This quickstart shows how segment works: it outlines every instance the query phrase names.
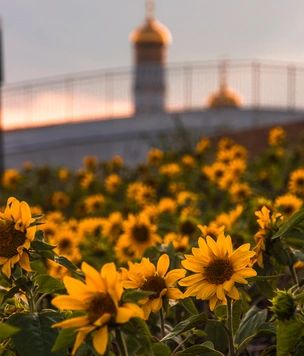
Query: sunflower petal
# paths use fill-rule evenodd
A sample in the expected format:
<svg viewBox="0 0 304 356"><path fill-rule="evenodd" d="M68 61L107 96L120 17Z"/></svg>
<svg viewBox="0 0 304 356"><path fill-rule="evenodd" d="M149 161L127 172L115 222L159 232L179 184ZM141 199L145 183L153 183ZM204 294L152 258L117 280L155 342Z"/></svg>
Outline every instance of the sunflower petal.
<svg viewBox="0 0 304 356"><path fill-rule="evenodd" d="M61 328L80 327L81 327L85 326L89 324L89 320L87 315L85 316L77 317L68 319L66 320L52 325L52 328L58 327Z"/></svg>
<svg viewBox="0 0 304 356"><path fill-rule="evenodd" d="M95 349L99 354L103 355L105 352L107 347L108 341L108 327L106 324L105 326L99 329L95 334L93 338L93 344Z"/></svg>
<svg viewBox="0 0 304 356"><path fill-rule="evenodd" d="M63 295L55 297L52 301L52 304L55 306L59 309L74 310L85 310L86 308L86 306L82 300L69 296Z"/></svg>
<svg viewBox="0 0 304 356"><path fill-rule="evenodd" d="M168 298L173 300L182 299L184 298L184 294L177 288L168 288L167 292L167 296Z"/></svg>
<svg viewBox="0 0 304 356"><path fill-rule="evenodd" d="M162 254L158 260L157 265L157 272L159 277L164 277L168 269L170 264L170 260L168 255L167 254Z"/></svg>
<svg viewBox="0 0 304 356"><path fill-rule="evenodd" d="M164 278L165 282L167 287L171 287L176 281L184 277L186 273L186 270L184 269L176 269L169 271L165 277Z"/></svg>
<svg viewBox="0 0 304 356"><path fill-rule="evenodd" d="M76 339L71 355L75 355L76 352L78 348L82 342L89 333L95 329L95 327L93 326L87 326L89 327L84 327L80 329L79 330Z"/></svg>
<svg viewBox="0 0 304 356"><path fill-rule="evenodd" d="M63 279L64 284L67 290L69 295L76 298L80 298L84 300L90 298L92 298L92 293L84 283L74 278L69 276L65 276Z"/></svg>
<svg viewBox="0 0 304 356"><path fill-rule="evenodd" d="M86 284L89 290L93 292L106 292L106 287L104 282L99 272L91 266L89 265L85 262L83 262L81 266L81 270L84 272L86 279Z"/></svg>

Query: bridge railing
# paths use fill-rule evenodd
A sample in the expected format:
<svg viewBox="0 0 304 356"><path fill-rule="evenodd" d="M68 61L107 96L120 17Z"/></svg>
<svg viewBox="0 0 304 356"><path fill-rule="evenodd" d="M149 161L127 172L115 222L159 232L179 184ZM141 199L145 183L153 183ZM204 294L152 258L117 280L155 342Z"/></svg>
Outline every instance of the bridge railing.
<svg viewBox="0 0 304 356"><path fill-rule="evenodd" d="M131 117L134 113L133 98L133 68L123 68L113 70L93 71L13 84L5 84L2 89L2 128L6 130L56 124ZM286 110L304 110L304 64L287 63L261 60L230 60L226 65L226 78L229 86L241 96L244 108L272 108ZM171 112L181 112L190 110L201 110L206 107L207 99L212 93L218 89L222 68L222 62L211 61L193 63L171 64L166 67L166 111Z"/></svg>

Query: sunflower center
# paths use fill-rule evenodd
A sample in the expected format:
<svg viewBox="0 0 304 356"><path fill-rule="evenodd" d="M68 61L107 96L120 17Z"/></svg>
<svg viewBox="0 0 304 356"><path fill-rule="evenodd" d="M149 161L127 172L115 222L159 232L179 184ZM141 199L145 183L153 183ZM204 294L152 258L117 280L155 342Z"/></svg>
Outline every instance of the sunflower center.
<svg viewBox="0 0 304 356"><path fill-rule="evenodd" d="M58 244L58 248L61 250L65 250L69 248L72 248L72 241L68 238L64 238L60 239L60 240Z"/></svg>
<svg viewBox="0 0 304 356"><path fill-rule="evenodd" d="M147 277L146 281L141 285L141 289L145 291L155 292L156 293L150 296L149 297L150 300L154 300L154 299L158 298L163 289L167 288L166 287L166 284L164 279L162 277L156 276L149 276L151 277Z"/></svg>
<svg viewBox="0 0 304 356"><path fill-rule="evenodd" d="M148 241L149 239L149 231L146 226L142 225L140 226L134 226L133 231L133 236L136 241L140 243L143 243Z"/></svg>
<svg viewBox="0 0 304 356"><path fill-rule="evenodd" d="M112 299L108 293L105 293L97 292L93 298L90 304L86 310L87 311L87 315L89 320L92 324L106 313L111 314L111 315L116 314L117 310L115 305Z"/></svg>
<svg viewBox="0 0 304 356"><path fill-rule="evenodd" d="M186 220L187 221L183 221L180 226L180 230L182 235L186 235L190 236L194 234L196 230L196 224L193 223L193 222Z"/></svg>
<svg viewBox="0 0 304 356"><path fill-rule="evenodd" d="M298 178L296 181L296 185L301 186L299 187L303 187L304 185L304 178L302 177Z"/></svg>
<svg viewBox="0 0 304 356"><path fill-rule="evenodd" d="M21 231L14 228L14 224L6 224L5 222L1 221L0 222L0 257L3 257L10 258L18 254L17 248L23 245L26 240L26 238L25 234Z"/></svg>
<svg viewBox="0 0 304 356"><path fill-rule="evenodd" d="M283 206L283 210L282 208L284 214L287 215L291 215L294 210L294 207L291 205L287 205Z"/></svg>
<svg viewBox="0 0 304 356"><path fill-rule="evenodd" d="M229 260L225 259L216 259L212 261L211 261L207 267L205 269L205 276L206 280L211 284L214 284L219 285L230 279L234 272L233 268Z"/></svg>

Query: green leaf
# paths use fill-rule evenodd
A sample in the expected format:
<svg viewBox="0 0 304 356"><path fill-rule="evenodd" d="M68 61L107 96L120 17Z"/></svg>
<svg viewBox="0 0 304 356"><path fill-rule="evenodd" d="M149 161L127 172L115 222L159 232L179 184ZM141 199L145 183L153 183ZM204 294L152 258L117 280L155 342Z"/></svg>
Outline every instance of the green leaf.
<svg viewBox="0 0 304 356"><path fill-rule="evenodd" d="M1 304L2 304L7 300L14 297L15 294L20 292L20 291L19 287L15 286L16 287L11 288L3 297Z"/></svg>
<svg viewBox="0 0 304 356"><path fill-rule="evenodd" d="M125 290L122 297L122 301L125 303L126 302L136 302L149 296L155 294L155 292L145 291L129 289L127 290Z"/></svg>
<svg viewBox="0 0 304 356"><path fill-rule="evenodd" d="M65 267L71 271L76 273L81 276L83 276L83 273L78 271L78 267L75 265L65 257L63 256L55 256L54 259L55 262Z"/></svg>
<svg viewBox="0 0 304 356"><path fill-rule="evenodd" d="M304 221L304 208L302 208L294 214L280 227L278 232L273 236L271 238L272 240L280 237L285 234L293 228L297 226L299 224Z"/></svg>
<svg viewBox="0 0 304 356"><path fill-rule="evenodd" d="M57 247L55 246L53 246L45 242L38 240L33 240L31 244L31 248L32 248L37 251L52 250Z"/></svg>
<svg viewBox="0 0 304 356"><path fill-rule="evenodd" d="M7 323L12 326L20 329L20 331L12 336L12 340L19 356L31 356L35 355L44 356L51 356L51 350L59 333L59 328L52 328L52 325L63 320L63 316L59 313L55 312L47 311L45 312L30 314L23 314L21 313L12 315L8 318ZM53 354L55 356L66 356L66 351L59 351Z"/></svg>
<svg viewBox="0 0 304 356"><path fill-rule="evenodd" d="M208 320L208 316L206 313L202 313L198 315L194 315L176 325L176 326L171 333L167 334L161 341L161 342L172 339L172 338L200 325Z"/></svg>
<svg viewBox="0 0 304 356"><path fill-rule="evenodd" d="M283 274L279 274L277 275L261 276L257 276L246 278L248 282L249 283L263 281L278 279L279 277L283 276Z"/></svg>
<svg viewBox="0 0 304 356"><path fill-rule="evenodd" d="M66 328L61 330L56 340L54 345L51 350L52 353L56 352L63 349L66 349L74 345L77 334L75 331L75 328Z"/></svg>
<svg viewBox="0 0 304 356"><path fill-rule="evenodd" d="M288 235L283 237L282 240L282 242L290 247L295 249L300 250L304 248L304 236L303 232L298 229L292 229L289 233L288 231Z"/></svg>
<svg viewBox="0 0 304 356"><path fill-rule="evenodd" d="M227 318L227 306L222 304L223 305L220 305L216 306L214 310L214 314L216 315L219 320L226 320Z"/></svg>
<svg viewBox="0 0 304 356"><path fill-rule="evenodd" d="M171 351L168 346L165 345L160 343L155 343L153 344L152 345L152 351L154 356L171 356Z"/></svg>
<svg viewBox="0 0 304 356"><path fill-rule="evenodd" d="M58 280L55 278L48 275L41 275L35 280L35 284L38 286L37 291L39 293L48 293L48 294L56 291L63 290L65 289L64 285Z"/></svg>
<svg viewBox="0 0 304 356"><path fill-rule="evenodd" d="M204 355L208 356L217 355L223 355L222 353L216 350L215 351L213 347L210 347L211 345L213 346L213 344L209 342L206 342L200 345L195 345L188 348L176 354L178 356L193 356Z"/></svg>
<svg viewBox="0 0 304 356"><path fill-rule="evenodd" d="M15 334L19 331L19 328L14 327L6 323L0 323L0 340L4 340L10 337Z"/></svg>
<svg viewBox="0 0 304 356"><path fill-rule="evenodd" d="M241 322L238 330L234 338L234 343L239 345L247 338L255 334L259 326L260 325L266 321L267 315L267 309L261 310L255 306L254 306L246 313Z"/></svg>
<svg viewBox="0 0 304 356"><path fill-rule="evenodd" d="M191 315L198 315L199 313L193 301L189 296L188 298L182 299L179 300L179 304L183 306Z"/></svg>
<svg viewBox="0 0 304 356"><path fill-rule="evenodd" d="M243 304L241 299L238 299L240 300L236 300L232 305L233 311L232 323L233 329L233 334L234 336L237 332L239 328L241 319L241 315L243 308Z"/></svg>
<svg viewBox="0 0 304 356"><path fill-rule="evenodd" d="M304 325L303 320L295 317L290 319L286 321L277 320L277 356L284 356L294 349L297 344L301 341L301 339L304 335Z"/></svg>

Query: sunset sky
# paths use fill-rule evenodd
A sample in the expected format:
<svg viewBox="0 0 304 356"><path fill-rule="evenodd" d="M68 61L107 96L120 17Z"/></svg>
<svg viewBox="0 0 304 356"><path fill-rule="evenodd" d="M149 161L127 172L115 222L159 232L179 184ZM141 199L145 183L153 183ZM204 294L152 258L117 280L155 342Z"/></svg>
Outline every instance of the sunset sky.
<svg viewBox="0 0 304 356"><path fill-rule="evenodd" d="M2 20L4 51L5 81L9 83L73 72L108 68L125 67L132 64L132 53L128 34L144 20L145 0L54 0L50 1L32 0L0 0L0 15ZM256 0L252 1L236 0L225 1L221 0L156 0L156 18L169 28L172 34L173 42L168 53L168 62L186 62L219 59L225 56L231 59L238 58L253 58L281 60L295 62L304 62L304 23L303 19L304 7L304 0Z"/></svg>

